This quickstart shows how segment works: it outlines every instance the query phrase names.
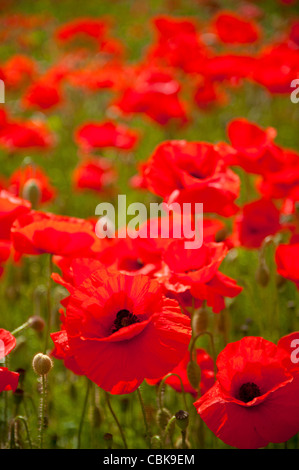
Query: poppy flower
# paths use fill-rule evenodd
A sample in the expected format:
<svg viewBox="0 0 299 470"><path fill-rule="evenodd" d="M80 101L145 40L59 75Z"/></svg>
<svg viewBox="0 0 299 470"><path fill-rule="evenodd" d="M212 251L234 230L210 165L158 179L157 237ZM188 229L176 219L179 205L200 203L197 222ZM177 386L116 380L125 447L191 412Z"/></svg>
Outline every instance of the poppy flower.
<svg viewBox="0 0 299 470"><path fill-rule="evenodd" d="M13 222L20 216L30 212L31 206L30 202L13 196L12 194L4 190L0 191L0 239L10 240L10 232Z"/></svg>
<svg viewBox="0 0 299 470"><path fill-rule="evenodd" d="M292 243L288 244L282 244L277 247L275 255L275 259L276 261L278 274L290 280L295 283L298 290L299 288L299 243Z"/></svg>
<svg viewBox="0 0 299 470"><path fill-rule="evenodd" d="M177 298L181 305L188 306L192 306L192 297L202 302L206 300L208 305L212 307L214 312L218 313L225 308L224 297L236 297L243 289L236 284L236 281L223 274L218 270L228 251L227 246L223 243L205 242L200 248L194 249L185 248L185 239L174 241L170 244L164 254L163 260L168 268L156 275L164 283L172 298Z"/></svg>
<svg viewBox="0 0 299 470"><path fill-rule="evenodd" d="M61 87L59 83L50 81L45 79L41 79L31 84L29 88L25 92L22 98L22 105L27 109L37 109L45 111L53 108L61 103L63 99L62 94Z"/></svg>
<svg viewBox="0 0 299 470"><path fill-rule="evenodd" d="M17 388L19 377L19 373L13 372L9 370L5 367L0 367L0 393L4 391L8 391L12 390L14 392ZM10 353L14 348L16 344L16 341L14 337L10 332L6 330L1 328L0 331L0 359L2 359Z"/></svg>
<svg viewBox="0 0 299 470"><path fill-rule="evenodd" d="M256 61L255 57L248 55L242 54L222 53L224 54L214 55L210 57L206 60L205 65L204 73L207 78L213 81L222 81L227 80L235 85L241 79L250 77L251 71L254 66Z"/></svg>
<svg viewBox="0 0 299 470"><path fill-rule="evenodd" d="M40 192L40 203L45 203L51 201L55 197L56 191L51 185L47 176L42 169L34 165L27 165L26 167L18 169L10 176L9 183L9 191L16 196L21 196L25 191L29 184L35 184Z"/></svg>
<svg viewBox="0 0 299 470"><path fill-rule="evenodd" d="M271 200L263 199L252 202L243 206L241 213L236 216L235 227L236 235L240 244L244 247L251 248L259 248L266 237L270 235L273 235L281 229L280 218L280 213L279 211Z"/></svg>
<svg viewBox="0 0 299 470"><path fill-rule="evenodd" d="M99 40L106 34L107 28L107 22L101 19L91 18L85 17L87 18L80 18L72 20L64 24L57 29L56 34L57 39L62 42L69 41L73 39L78 36L86 36L95 40Z"/></svg>
<svg viewBox="0 0 299 470"><path fill-rule="evenodd" d="M141 67L136 69L131 82L122 92L121 96L112 104L111 109L125 114L144 113L151 119L161 125L165 125L172 120L177 120L181 125L188 121L186 108L179 96L181 88L180 84L169 70L164 70L158 67L146 67Z"/></svg>
<svg viewBox="0 0 299 470"><path fill-rule="evenodd" d="M213 360L205 350L197 347L196 352L196 361L200 368L201 375L200 384L200 394L202 395L208 391L214 384L215 381L214 376L214 364ZM191 394L194 398L198 395L198 391L196 390L190 385L187 374L187 366L190 360L190 354L188 350L184 357L174 369L170 372L178 375L181 379L184 387L184 391ZM172 387L172 388L178 392L182 392L181 383L178 377L174 376L169 376L165 381L165 383ZM154 385L162 380L147 380L150 385Z"/></svg>
<svg viewBox="0 0 299 470"><path fill-rule="evenodd" d="M70 350L83 374L103 389L114 394L132 393L146 377L154 379L162 376L179 362L186 352L191 335L190 320L182 314L177 302L164 298L162 286L145 276L128 276L100 269L94 272L81 283L70 296L66 309L66 316L64 324ZM55 333L53 339L55 345Z"/></svg>
<svg viewBox="0 0 299 470"><path fill-rule="evenodd" d="M74 184L77 189L89 189L98 192L102 191L113 183L116 179L116 173L111 164L107 159L102 158L88 158L79 164L75 170L74 169L73 178Z"/></svg>
<svg viewBox="0 0 299 470"><path fill-rule="evenodd" d="M9 118L6 112L2 108L0 111L0 147L12 152L14 151L31 148L41 148L45 149L51 147L53 144L53 136L43 122L36 120L16 120Z"/></svg>
<svg viewBox="0 0 299 470"><path fill-rule="evenodd" d="M165 141L158 146L142 170L149 190L162 197L169 204L174 202L185 203L201 202L205 212L213 212L225 216L231 216L238 210L234 202L238 196L240 183L239 178L234 172L227 167L224 161L221 148L216 145L203 142L174 141Z"/></svg>
<svg viewBox="0 0 299 470"><path fill-rule="evenodd" d="M148 59L152 61L158 60L165 64L182 70L188 73L199 73L203 71L206 58L210 53L205 44L201 41L196 23L192 19L178 18L164 15L154 18L153 22L157 35L157 42L150 49L148 53ZM188 49L188 54L185 53Z"/></svg>
<svg viewBox="0 0 299 470"><path fill-rule="evenodd" d="M277 133L275 129L271 127L263 129L256 124L243 118L239 118L230 122L228 126L228 135L232 146L236 151L235 155L232 154L232 158L229 164L241 166L246 171L250 173L263 175L270 172L275 172L282 168L284 160L282 149L277 146L274 142Z"/></svg>
<svg viewBox="0 0 299 470"><path fill-rule="evenodd" d="M286 366L285 359L288 357L288 353L274 344L260 337L245 337L239 341L227 345L217 358L217 380L214 386L194 404L201 417L214 434L228 445L240 448L258 448L267 446L271 442L278 443L287 441L299 431L299 406L298 402L299 384L299 377L298 372L293 371Z"/></svg>
<svg viewBox="0 0 299 470"><path fill-rule="evenodd" d="M261 52L257 58L254 68L251 73L251 77L254 81L268 89L272 94L289 94L293 91L291 84L293 80L299 77L299 68L298 64L299 58L299 51L297 46L292 42L289 43L281 43L267 48Z"/></svg>
<svg viewBox="0 0 299 470"><path fill-rule="evenodd" d="M125 150L131 150L136 145L138 137L136 132L129 129L124 125L106 121L107 122L97 123L95 122L87 123L78 128L75 133L75 142L86 151L88 151L97 148L108 148L110 147Z"/></svg>
<svg viewBox="0 0 299 470"><path fill-rule="evenodd" d="M22 85L31 80L36 76L37 72L36 67L36 63L29 57L24 55L16 54L8 59L3 65L2 68L4 76L3 78L6 86L13 89L19 89Z"/></svg>
<svg viewBox="0 0 299 470"><path fill-rule="evenodd" d="M93 251L93 246L98 244L99 240L94 233L92 224L82 219L75 218L34 211L19 218L15 222L11 230L11 238L15 249L23 254L36 255L47 253L63 256L92 256Z"/></svg>
<svg viewBox="0 0 299 470"><path fill-rule="evenodd" d="M219 38L223 43L236 44L246 44L255 42L259 37L259 31L256 25L253 21L248 21L244 19L238 15L232 12L220 12L214 20L213 24L215 31Z"/></svg>

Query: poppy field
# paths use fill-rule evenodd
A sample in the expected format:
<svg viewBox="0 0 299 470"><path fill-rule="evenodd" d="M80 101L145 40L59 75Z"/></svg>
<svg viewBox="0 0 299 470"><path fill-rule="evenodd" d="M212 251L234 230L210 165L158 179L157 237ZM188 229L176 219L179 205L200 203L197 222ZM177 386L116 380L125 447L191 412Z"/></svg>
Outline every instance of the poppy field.
<svg viewBox="0 0 299 470"><path fill-rule="evenodd" d="M1 0L0 7L0 449L297 449L299 444L299 6L298 0L159 0L71 1Z"/></svg>

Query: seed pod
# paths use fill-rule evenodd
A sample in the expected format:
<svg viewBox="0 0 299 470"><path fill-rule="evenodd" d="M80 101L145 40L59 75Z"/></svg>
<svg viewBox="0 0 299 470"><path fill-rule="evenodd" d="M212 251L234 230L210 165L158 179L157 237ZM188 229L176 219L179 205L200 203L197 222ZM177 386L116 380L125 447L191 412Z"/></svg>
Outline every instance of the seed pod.
<svg viewBox="0 0 299 470"><path fill-rule="evenodd" d="M48 373L51 369L53 367L53 363L50 357L47 355L40 353L39 353L35 355L33 359L32 366L36 374L42 376L48 374Z"/></svg>
<svg viewBox="0 0 299 470"><path fill-rule="evenodd" d="M183 410L179 410L175 415L176 419L176 423L180 429L184 431L187 429L189 422L189 413Z"/></svg>
<svg viewBox="0 0 299 470"><path fill-rule="evenodd" d="M40 332L44 329L45 325L45 321L40 316L36 315L32 316L27 320L30 322L30 327L36 331Z"/></svg>
<svg viewBox="0 0 299 470"><path fill-rule="evenodd" d="M201 373L199 365L195 362L194 361L190 361L187 366L187 376L190 384L196 391L199 387L199 386L201 378Z"/></svg>

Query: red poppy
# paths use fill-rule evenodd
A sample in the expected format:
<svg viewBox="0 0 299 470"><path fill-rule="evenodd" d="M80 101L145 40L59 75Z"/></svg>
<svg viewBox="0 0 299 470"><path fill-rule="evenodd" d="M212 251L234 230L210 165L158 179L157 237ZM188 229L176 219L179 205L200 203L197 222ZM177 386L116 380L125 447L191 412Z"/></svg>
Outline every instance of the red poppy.
<svg viewBox="0 0 299 470"><path fill-rule="evenodd" d="M224 243L204 243L199 249L189 249L185 248L185 239L173 241L166 250L164 256L164 261L168 268L160 273L160 282L164 282L166 288L173 297L178 299L181 305L187 307L192 305L192 297L201 301L206 300L208 305L212 307L216 314L225 308L224 297L236 297L243 289L237 285L235 281L218 271L220 265L229 250Z"/></svg>
<svg viewBox="0 0 299 470"><path fill-rule="evenodd" d="M39 109L45 111L53 108L61 103L63 99L62 94L61 87L58 82L52 82L47 79L41 79L34 82L30 86L26 91L22 98L22 103L25 108L32 109Z"/></svg>
<svg viewBox="0 0 299 470"><path fill-rule="evenodd" d="M0 193L0 239L10 240L10 232L13 222L19 217L29 212L31 208L31 204L26 200L15 197L10 193L6 191L2 190Z"/></svg>
<svg viewBox="0 0 299 470"><path fill-rule="evenodd" d="M47 176L42 169L33 164L34 165L27 165L26 167L18 169L11 175L9 182L9 191L16 196L24 195L24 191L26 191L26 187L30 184L35 184L38 188L40 192L40 203L45 203L52 200L55 196L56 191L50 184Z"/></svg>
<svg viewBox="0 0 299 470"><path fill-rule="evenodd" d="M19 374L15 372L10 371L5 367L0 367L0 393L4 391L11 391L9 390L15 391L17 387L19 378ZM14 337L10 332L6 330L1 328L0 331L0 359L2 359L10 353L14 348L16 344L16 341Z"/></svg>
<svg viewBox="0 0 299 470"><path fill-rule="evenodd" d="M37 73L36 67L36 63L30 57L23 55L18 54L9 58L2 67L3 72L4 76L3 78L6 86L9 88L19 89L22 85L35 77Z"/></svg>
<svg viewBox="0 0 299 470"><path fill-rule="evenodd" d="M277 266L277 270L280 275L290 280L295 283L299 290L299 243L298 243L283 244L278 246L275 254L275 258Z"/></svg>
<svg viewBox="0 0 299 470"><path fill-rule="evenodd" d="M291 94L292 91L291 84L294 79L299 78L299 52L298 47L292 43L282 43L265 49L257 58L252 74L252 79L268 89L271 93L286 94Z"/></svg>
<svg viewBox="0 0 299 470"><path fill-rule="evenodd" d="M217 16L214 21L214 25L215 31L221 41L225 43L234 44L246 44L255 42L259 37L259 31L256 25L253 21L248 21L232 12L220 12Z"/></svg>
<svg viewBox="0 0 299 470"><path fill-rule="evenodd" d="M138 137L136 132L129 129L124 125L108 121L100 123L87 123L78 128L75 133L75 142L87 152L95 148L101 148L112 147L124 150L130 150L136 145Z"/></svg>
<svg viewBox="0 0 299 470"><path fill-rule="evenodd" d="M198 412L209 428L222 440L229 445L240 448L254 448L265 447L270 442L278 443L287 441L299 431L299 406L298 402L299 384L299 373L287 368L284 359L288 357L288 353L274 344L259 337L246 337L241 340L227 345L219 355L217 361L218 372L216 384L194 404Z"/></svg>
<svg viewBox="0 0 299 470"><path fill-rule="evenodd" d="M200 368L201 373L200 386L200 394L202 395L208 391L214 384L215 380L214 377L214 364L213 360L209 355L204 349L196 348L196 361ZM187 366L190 360L190 354L188 350L184 357L180 362L174 369L169 372L179 375L182 381L184 387L184 391L191 394L194 398L198 395L198 391L196 390L190 385L187 374ZM177 376L171 376L166 379L165 383L171 386L175 391L182 392L181 382ZM147 380L150 385L154 385L161 380Z"/></svg>
<svg viewBox="0 0 299 470"><path fill-rule="evenodd" d="M83 373L103 389L115 394L131 393L141 384L145 377L158 378L174 367L183 357L187 349L191 334L190 320L180 312L179 304L163 297L163 290L159 284L144 276L128 276L111 271L98 270L82 282L69 298L66 310L65 327L70 351ZM55 336L51 335L55 344Z"/></svg>
<svg viewBox="0 0 299 470"><path fill-rule="evenodd" d="M75 218L34 211L32 212L19 218L14 224L11 231L11 238L15 249L24 254L37 255L45 253L49 253L64 256L93 256L93 247L99 243L99 240L94 233L92 224L82 219Z"/></svg>
<svg viewBox="0 0 299 470"><path fill-rule="evenodd" d="M276 136L276 130L271 127L264 130L256 124L249 121L244 118L241 118L231 121L228 127L228 135L232 145L237 153L231 157L230 164L241 166L246 172L257 174L263 174L278 171L283 166L284 158L282 150L273 142Z"/></svg>
<svg viewBox="0 0 299 470"><path fill-rule="evenodd" d="M38 120L28 120L26 121L10 119L5 111L1 108L0 113L0 147L10 151L14 151L31 148L48 148L53 145L53 136L43 122Z"/></svg>
<svg viewBox="0 0 299 470"><path fill-rule="evenodd" d="M150 50L148 56L150 60L158 60L169 65L183 70L187 73L203 72L205 60L209 54L209 50L203 43L200 38L196 23L190 19L185 19L167 16L159 16L154 19L154 26L158 34L157 43ZM188 54L185 53L188 49Z"/></svg>
<svg viewBox="0 0 299 470"><path fill-rule="evenodd" d="M237 215L235 222L236 235L240 244L244 247L249 248L256 248L260 247L265 237L276 234L281 229L280 218L280 213L279 211L271 200L261 199L245 205L244 206L241 213Z"/></svg>
<svg viewBox="0 0 299 470"><path fill-rule="evenodd" d="M181 86L170 71L155 67L148 66L136 68L135 72L132 78L132 82L125 88L120 98L115 101L112 106L112 110L120 110L123 114L143 113L153 120L161 125L165 125L173 119L183 124L188 121L185 106L179 97Z"/></svg>
<svg viewBox="0 0 299 470"><path fill-rule="evenodd" d="M90 18L79 18L70 21L59 27L56 33L56 38L60 41L67 41L71 40L77 36L85 36L89 37L98 41L106 34L107 28L107 22L102 19Z"/></svg>
<svg viewBox="0 0 299 470"><path fill-rule="evenodd" d="M204 74L211 80L215 80L219 81L230 80L234 86L240 79L248 77L251 75L251 71L255 64L256 59L253 56L241 54L223 53L225 54L221 54L212 56L206 61L205 65Z"/></svg>
<svg viewBox="0 0 299 470"><path fill-rule="evenodd" d="M167 203L201 202L205 212L213 212L225 216L231 216L238 210L234 202L238 196L240 183L239 177L228 168L224 161L221 147L203 142L171 141L166 141L158 146L143 169L143 174L149 189L165 199Z"/></svg>
<svg viewBox="0 0 299 470"><path fill-rule="evenodd" d="M80 163L74 171L73 176L74 184L77 189L90 189L98 192L102 192L107 187L114 183L116 179L116 173L111 164L107 159L101 158L87 159Z"/></svg>

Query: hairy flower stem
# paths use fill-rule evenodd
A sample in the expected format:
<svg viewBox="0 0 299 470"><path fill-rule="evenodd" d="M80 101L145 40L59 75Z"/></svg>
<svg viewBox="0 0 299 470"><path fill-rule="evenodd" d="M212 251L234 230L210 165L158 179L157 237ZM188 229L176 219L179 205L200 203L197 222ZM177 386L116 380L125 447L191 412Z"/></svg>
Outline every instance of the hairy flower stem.
<svg viewBox="0 0 299 470"><path fill-rule="evenodd" d="M25 329L31 326L31 322L29 321L26 322L11 332L12 335L15 335L19 333Z"/></svg>
<svg viewBox="0 0 299 470"><path fill-rule="evenodd" d="M142 412L145 426L146 432L146 439L148 443L149 448L151 448L151 436L149 427L146 415L146 412L140 389L138 386L137 391L138 396L140 403Z"/></svg>
<svg viewBox="0 0 299 470"><path fill-rule="evenodd" d="M78 432L77 445L77 449L80 449L81 445L81 436L84 423L84 420L87 408L88 401L91 384L91 383L87 378L87 384L85 396L80 421Z"/></svg>
<svg viewBox="0 0 299 470"><path fill-rule="evenodd" d="M19 415L14 418L14 423L16 423L18 421L24 422L23 423L26 431L28 442L30 449L32 449L32 443L30 435L29 427L28 426L27 419L24 417Z"/></svg>
<svg viewBox="0 0 299 470"><path fill-rule="evenodd" d="M170 430L172 425L175 423L176 419L175 415L174 417L173 415L169 420L165 429L163 437L163 448L165 447L165 443L167 438L167 436Z"/></svg>
<svg viewBox="0 0 299 470"><path fill-rule="evenodd" d="M202 331L204 332L201 332L192 338L189 348L190 356L190 360L192 360L193 356L193 352L197 339L205 334L209 336L211 344L213 358L214 366L214 375L216 380L216 375L217 371L216 366L216 354L214 342L213 334L207 331Z"/></svg>
<svg viewBox="0 0 299 470"><path fill-rule="evenodd" d="M53 268L52 263L52 256L50 253L49 258L49 269L48 278L47 299L47 318L46 325L45 338L44 353L45 355L48 347L48 343L51 327L51 321L52 313L51 308L52 310L51 303L51 276Z"/></svg>
<svg viewBox="0 0 299 470"><path fill-rule="evenodd" d="M115 413L112 408L110 400L110 396L108 392L105 392L107 404L110 411L117 425L121 435L124 445L125 449L129 449L128 448L126 440L125 435L122 428L120 423Z"/></svg>
<svg viewBox="0 0 299 470"><path fill-rule="evenodd" d="M39 412L39 448L42 449L43 447L43 442L45 423L45 412L46 404L47 380L46 375L42 375L41 378L41 386L42 386L40 403Z"/></svg>
<svg viewBox="0 0 299 470"><path fill-rule="evenodd" d="M178 378L180 382L183 395L184 402L185 408L188 412L188 407L186 398L186 394L184 386L181 378L178 374L174 373L169 373L161 380L158 391L158 398L159 408L162 409L163 407L163 400L165 387L165 383L168 378L172 376L174 376Z"/></svg>

